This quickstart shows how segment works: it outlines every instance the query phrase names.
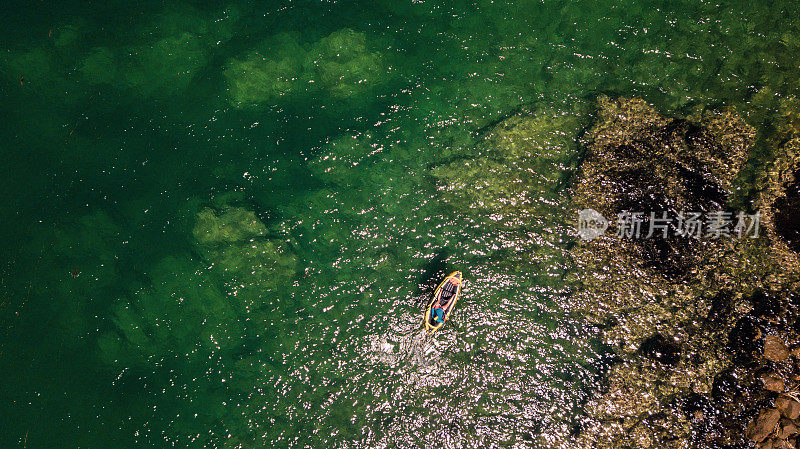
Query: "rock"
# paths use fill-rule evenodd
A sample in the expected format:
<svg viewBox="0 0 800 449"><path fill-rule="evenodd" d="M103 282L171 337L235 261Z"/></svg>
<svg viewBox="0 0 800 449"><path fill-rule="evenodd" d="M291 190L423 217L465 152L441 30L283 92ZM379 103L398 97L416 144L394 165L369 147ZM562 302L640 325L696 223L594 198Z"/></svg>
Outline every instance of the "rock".
<svg viewBox="0 0 800 449"><path fill-rule="evenodd" d="M772 439L767 439L758 445L758 449L773 449L774 447L774 440Z"/></svg>
<svg viewBox="0 0 800 449"><path fill-rule="evenodd" d="M783 439L780 439L776 440L772 447L775 449L795 449L795 447L794 446L790 446L787 440Z"/></svg>
<svg viewBox="0 0 800 449"><path fill-rule="evenodd" d="M779 392L783 392L785 387L784 380L778 375L774 373L768 373L761 376L761 379L764 385L764 388L770 391Z"/></svg>
<svg viewBox="0 0 800 449"><path fill-rule="evenodd" d="M248 242L254 238L263 236L267 233L267 229L255 213L246 209L238 207L227 207L222 213L209 208L202 209L197 215L193 233L198 242L203 245L224 245L239 242Z"/></svg>
<svg viewBox="0 0 800 449"><path fill-rule="evenodd" d="M302 95L306 93L319 94L324 93L339 99L370 96L374 88L385 84L391 75L385 55L375 50L367 35L345 27L309 45L302 41L299 35L282 33L270 37L245 56L231 59L226 66L224 74L228 82L231 103L237 107L261 103L274 103L280 101L282 97Z"/></svg>
<svg viewBox="0 0 800 449"><path fill-rule="evenodd" d="M641 212L643 237L649 233L650 213L676 215L681 211L711 212L721 210L727 202L734 176L743 163L754 134L752 128L734 115L709 113L705 120L699 122L661 117L652 106L641 100L623 98L614 100L601 96L598 121L586 136L592 140L580 170L580 180L573 188L573 197L579 207L590 208L613 221L606 235L621 234L623 220L612 220L624 212ZM669 279L676 280L690 276L701 262L702 248L711 244L682 234L684 230L673 224L660 231L659 238L640 238L621 246L646 267L653 268Z"/></svg>
<svg viewBox="0 0 800 449"><path fill-rule="evenodd" d="M797 435L800 434L800 429L793 422L783 418L781 420L779 430L777 435L778 439L784 440Z"/></svg>
<svg viewBox="0 0 800 449"><path fill-rule="evenodd" d="M707 322L713 326L721 326L732 314L734 310L734 302L735 296L732 290L725 289L717 292L711 300L711 307L709 310L707 317Z"/></svg>
<svg viewBox="0 0 800 449"><path fill-rule="evenodd" d="M799 419L797 418L800 417L800 403L791 397L782 395L778 397L775 401L775 407L779 410L782 415L791 420Z"/></svg>
<svg viewBox="0 0 800 449"><path fill-rule="evenodd" d="M775 409L764 409L755 420L751 422L747 429L747 437L752 440L758 443L764 441L775 429L781 415L779 411Z"/></svg>
<svg viewBox="0 0 800 449"><path fill-rule="evenodd" d="M764 318L773 322L777 319L785 314L785 296L775 292L770 292L761 290L757 290L749 299L749 300L753 307L751 314L757 317Z"/></svg>
<svg viewBox="0 0 800 449"><path fill-rule="evenodd" d="M797 263L800 250L800 233L798 225L800 221L800 139L794 138L777 149L775 160L767 170L767 178L758 207L763 213L762 223L766 234L774 237L774 246L778 256L784 259L784 263Z"/></svg>
<svg viewBox="0 0 800 449"><path fill-rule="evenodd" d="M680 359L681 349L680 344L671 339L668 339L660 334L653 334L644 341L640 348L641 352L647 357L653 360L669 365L676 365Z"/></svg>
<svg viewBox="0 0 800 449"><path fill-rule="evenodd" d="M798 346L790 351L791 355L797 358L800 358L800 346Z"/></svg>
<svg viewBox="0 0 800 449"><path fill-rule="evenodd" d="M782 340L778 336L768 335L765 339L763 354L766 359L776 362L781 362L790 356L789 352Z"/></svg>

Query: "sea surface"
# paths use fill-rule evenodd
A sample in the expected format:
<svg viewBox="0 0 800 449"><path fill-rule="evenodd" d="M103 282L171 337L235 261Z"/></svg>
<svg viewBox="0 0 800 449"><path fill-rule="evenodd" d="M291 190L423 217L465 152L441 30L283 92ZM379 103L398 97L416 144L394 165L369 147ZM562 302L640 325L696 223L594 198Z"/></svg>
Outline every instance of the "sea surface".
<svg viewBox="0 0 800 449"><path fill-rule="evenodd" d="M575 312L571 294L581 285L568 251L575 242L568 191L599 94L643 97L665 114L679 114L700 106L735 107L766 139L783 103L800 89L800 3L793 1L427 1L423 0L211 2L11 1L0 6L0 397L0 448L150 447L225 448L310 447L558 447L581 429L583 404L599 390L610 351L595 340L596 327ZM535 116L551 126L513 178L537 193L492 202L492 194L505 191L487 160L485 137L498 123L519 114ZM430 337L420 330L424 304L445 274L460 269L466 280L457 309L442 331ZM748 169L755 173L766 152L759 143ZM474 185L453 185L463 172Z"/></svg>

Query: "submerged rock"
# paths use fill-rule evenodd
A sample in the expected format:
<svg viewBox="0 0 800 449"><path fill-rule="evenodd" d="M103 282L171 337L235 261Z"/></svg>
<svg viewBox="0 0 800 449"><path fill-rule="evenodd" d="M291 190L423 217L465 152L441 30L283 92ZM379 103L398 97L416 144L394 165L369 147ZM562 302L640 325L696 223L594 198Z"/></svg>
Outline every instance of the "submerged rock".
<svg viewBox="0 0 800 449"><path fill-rule="evenodd" d="M795 179L789 183L784 191L784 196L778 199L775 204L775 232L784 239L791 249L796 252L800 252L800 168L791 175Z"/></svg>
<svg viewBox="0 0 800 449"><path fill-rule="evenodd" d="M785 362L789 353L768 342L769 357L763 359L764 334L785 336L786 326L796 322L788 312L799 271L773 239L758 235L719 237L703 233L692 239L680 234L674 220L649 238L645 236L653 218L648 212L666 212L674 217L688 210L707 214L721 211L733 212L730 201L736 178L754 142L755 131L731 110L697 112L687 118L665 118L642 100L600 98L597 122L589 132L585 159L571 191L576 210L590 208L609 220L605 233L576 245L572 252L584 287L575 295L577 308L598 323L614 323L600 328L604 342L615 349L621 362L607 372L608 391L587 403L588 422L578 440L594 447L655 446L709 447L743 445L744 428L774 393L790 387L791 369ZM624 222L614 219L624 212L643 212L640 238L626 238L620 230ZM779 419L771 412L752 425L750 434L761 442L769 440ZM688 421L674 420L677 406ZM776 187L772 199L783 196L783 187ZM707 406L689 406L685 397ZM779 367L764 364L784 360Z"/></svg>
<svg viewBox="0 0 800 449"><path fill-rule="evenodd" d="M445 193L442 199L460 209L470 209L489 214L501 214L512 212L519 218L536 217L552 213L556 209L553 204L557 198L563 196L560 187L570 173L570 162L577 154L577 136L581 128L578 116L552 110L538 110L510 117L491 126L479 138L475 149L471 153L431 168L430 172Z"/></svg>
<svg viewBox="0 0 800 449"><path fill-rule="evenodd" d="M305 61L307 72L313 73L312 79L317 81L334 97L346 98L369 92L371 88L379 84L386 77L387 67L382 54L371 49L365 34L351 29L345 28L332 33L313 45Z"/></svg>
<svg viewBox="0 0 800 449"><path fill-rule="evenodd" d="M772 335L765 336L763 354L766 359L775 362L781 362L788 358L790 354L784 343L779 337Z"/></svg>
<svg viewBox="0 0 800 449"><path fill-rule="evenodd" d="M255 50L243 58L231 59L224 71L229 84L231 102L236 105L254 104L265 101L273 101L285 95L294 93L303 88L302 72L303 58L305 51L300 45L294 35L284 33L274 36L264 43L264 50Z"/></svg>
<svg viewBox="0 0 800 449"><path fill-rule="evenodd" d="M239 317L237 305L229 300L210 279L202 274L201 266L187 254L163 257L147 274L148 282L136 291L128 293L116 301L112 308L111 317L114 327L103 334L98 340L101 358L111 366L156 366L168 360L174 363L184 358L195 360L215 351L230 351L240 344L244 326ZM203 353L181 354L183 348L202 347Z"/></svg>
<svg viewBox="0 0 800 449"><path fill-rule="evenodd" d="M782 258L784 264L797 264L800 251L800 138L795 138L782 145L777 151L775 161L769 166L760 182L763 190L757 204L763 215L763 225L775 249L776 255Z"/></svg>
<svg viewBox="0 0 800 449"><path fill-rule="evenodd" d="M266 235L267 229L258 217L251 211L238 207L226 208L221 214L211 208L205 208L197 214L193 235L201 245L210 245L227 244L241 242Z"/></svg>
<svg viewBox="0 0 800 449"><path fill-rule="evenodd" d="M780 419L780 414L775 408L763 411L747 430L747 437L756 442L764 441L775 429Z"/></svg>
<svg viewBox="0 0 800 449"><path fill-rule="evenodd" d="M783 149L792 160L787 163L787 167L783 173L779 175L784 182L779 196L772 205L774 231L788 246L794 253L800 253L800 150L800 140L792 140Z"/></svg>
<svg viewBox="0 0 800 449"><path fill-rule="evenodd" d="M791 420L795 420L800 418L800 402L793 397L785 396L779 396L775 401L775 407L780 411L782 415Z"/></svg>
<svg viewBox="0 0 800 449"><path fill-rule="evenodd" d="M270 37L245 56L231 59L225 69L225 76L228 82L231 103L237 107L265 103L275 103L285 96L306 93L325 93L335 98L353 98L371 93L373 89L385 83L391 77L387 74L390 70L383 54L375 50L365 34L345 27L313 43L304 43L297 34L283 33Z"/></svg>
<svg viewBox="0 0 800 449"><path fill-rule="evenodd" d="M728 349L733 355L735 361L745 363L754 360L758 357L759 349L759 343L762 336L762 332L756 321L751 316L745 316L739 320L730 332L728 338Z"/></svg>
<svg viewBox="0 0 800 449"><path fill-rule="evenodd" d="M284 240L269 236L267 228L261 220L253 211L237 206L223 205L219 210L207 207L198 212L193 230L198 250L211 265L211 271L223 279L233 295L240 296L240 301L248 301L254 306L262 294L288 282L294 275L297 269L296 258Z"/></svg>

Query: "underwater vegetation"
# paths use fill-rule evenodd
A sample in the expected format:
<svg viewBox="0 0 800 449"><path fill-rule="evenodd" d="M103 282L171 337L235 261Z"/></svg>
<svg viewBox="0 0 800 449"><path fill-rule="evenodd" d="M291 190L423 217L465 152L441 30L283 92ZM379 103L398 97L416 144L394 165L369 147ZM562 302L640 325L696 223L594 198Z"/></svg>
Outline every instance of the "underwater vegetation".
<svg viewBox="0 0 800 449"><path fill-rule="evenodd" d="M61 101L76 101L96 94L98 86L132 90L137 96L161 98L183 92L195 78L198 72L209 63L216 48L231 38L233 26L239 18L239 13L235 7L224 8L216 17L210 18L189 7L177 7L165 11L153 21L123 32L133 44L120 46L106 43L90 24L83 21L54 28L52 40L34 44L24 49L7 49L0 59L0 73L8 80L18 80L24 76L23 86L34 90L40 96Z"/></svg>
<svg viewBox="0 0 800 449"><path fill-rule="evenodd" d="M262 103L275 103L285 96L296 95L313 95L319 92L342 99L375 95L373 90L391 79L391 67L381 53L372 49L365 33L346 28L334 32L313 43L305 44L296 34L284 33L270 37L249 54L241 58L231 59L224 71L228 82L231 103L237 107Z"/></svg>
<svg viewBox="0 0 800 449"><path fill-rule="evenodd" d="M152 364L169 357L189 357L174 353L174 347L203 349L200 354L217 351L228 352L239 348L246 333L244 317L253 312L263 311L270 303L277 288L290 282L295 273L297 262L286 242L270 237L266 226L251 210L217 201L220 208L204 207L196 213L192 234L195 240L191 248L199 257L187 253L166 256L143 274L147 281L138 289L115 302L112 321L117 329L102 336L99 343L104 359L110 363L135 364Z"/></svg>

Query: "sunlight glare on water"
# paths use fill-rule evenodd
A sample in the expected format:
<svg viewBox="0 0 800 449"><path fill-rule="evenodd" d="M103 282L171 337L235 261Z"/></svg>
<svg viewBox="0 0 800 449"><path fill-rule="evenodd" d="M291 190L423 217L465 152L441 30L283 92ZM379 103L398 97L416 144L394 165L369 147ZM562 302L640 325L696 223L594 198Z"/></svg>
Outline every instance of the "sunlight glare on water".
<svg viewBox="0 0 800 449"><path fill-rule="evenodd" d="M567 191L581 158L581 140L599 93L641 96L667 110L714 102L737 105L754 119L769 117L781 97L796 94L797 24L795 3L715 5L707 2L545 2L231 2L212 5L161 2L3 6L10 26L0 33L0 73L6 160L0 167L0 253L0 391L8 406L0 418L2 447L422 447L560 447L578 430L583 403L596 391L605 350L594 339L595 327L575 312L572 293L580 287L570 256L573 211ZM421 330L423 307L442 278L456 269L465 273L463 295L446 327L430 337Z"/></svg>

